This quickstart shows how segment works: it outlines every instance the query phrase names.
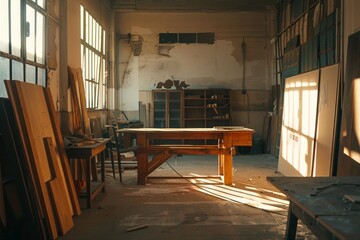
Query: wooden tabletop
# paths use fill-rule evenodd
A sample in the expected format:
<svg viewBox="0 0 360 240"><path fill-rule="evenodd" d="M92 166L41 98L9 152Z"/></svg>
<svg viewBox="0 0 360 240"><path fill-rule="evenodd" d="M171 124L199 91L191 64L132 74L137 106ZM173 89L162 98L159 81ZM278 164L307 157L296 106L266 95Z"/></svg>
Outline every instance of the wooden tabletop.
<svg viewBox="0 0 360 240"><path fill-rule="evenodd" d="M94 143L90 144L80 145L79 146L73 145L66 148L66 151L69 158L84 158L82 157L88 158L92 157L103 151L106 147L106 143L110 141L110 139L108 138L96 138L98 139L94 139Z"/></svg>
<svg viewBox="0 0 360 240"><path fill-rule="evenodd" d="M247 128L240 126L225 126L223 127L219 126L221 127L205 128L129 128L116 130L119 132L145 132L143 133L150 132L200 132L254 132L254 130L249 128Z"/></svg>
<svg viewBox="0 0 360 240"><path fill-rule="evenodd" d="M351 201L351 197L355 198L360 196L360 176L341 176L337 177L267 177L268 181L270 182L282 192L287 195L288 199L308 215L324 227L335 236L339 239L360 239L360 203Z"/></svg>

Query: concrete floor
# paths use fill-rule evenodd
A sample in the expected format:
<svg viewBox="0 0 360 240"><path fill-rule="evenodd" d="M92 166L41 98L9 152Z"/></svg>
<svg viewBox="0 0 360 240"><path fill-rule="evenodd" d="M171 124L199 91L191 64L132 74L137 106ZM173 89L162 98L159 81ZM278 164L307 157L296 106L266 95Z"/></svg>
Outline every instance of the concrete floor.
<svg viewBox="0 0 360 240"><path fill-rule="evenodd" d="M123 183L120 183L118 178L114 179L108 174L106 178L106 191L97 196L91 209L82 209L81 215L75 219L75 227L65 236L59 239L121 239L136 240L159 239L173 240L180 239L211 240L236 239L257 240L283 239L285 234L288 203L282 194L265 180L267 176L281 176L276 172L277 160L270 155L235 155L233 162L234 182L233 186L223 186L219 178L210 176L217 174L217 156L193 156L185 155L171 158L152 174L146 186L137 186L136 181L136 169L126 169L123 174ZM307 228L300 224L297 233L297 239L312 240L316 239ZM85 207L85 202L81 200L81 206ZM185 176L190 178L183 178L179 176Z"/></svg>

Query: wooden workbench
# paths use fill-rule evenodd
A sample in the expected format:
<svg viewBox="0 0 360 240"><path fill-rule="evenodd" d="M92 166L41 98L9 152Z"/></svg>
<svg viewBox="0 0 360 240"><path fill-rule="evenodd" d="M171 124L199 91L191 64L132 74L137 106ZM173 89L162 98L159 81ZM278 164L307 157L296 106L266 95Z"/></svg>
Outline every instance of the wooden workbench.
<svg viewBox="0 0 360 240"><path fill-rule="evenodd" d="M360 203L350 201L351 196L360 196L360 176L353 177L268 177L268 181L270 182L288 197L290 203L288 213L288 218L285 239L295 239L298 218L320 239L360 239Z"/></svg>
<svg viewBox="0 0 360 240"><path fill-rule="evenodd" d="M92 200L96 197L99 192L105 190L105 168L104 164L106 144L110 139L105 138L103 139L96 139L96 143L92 144L80 146L71 146L66 149L67 155L69 159L79 160L84 159L85 161L85 177L86 187L85 191L83 195L84 195L87 201L87 208L91 208L91 204ZM101 172L101 181L95 181L98 179L91 179L92 172L91 167L92 166L91 162L93 158L98 155L100 156Z"/></svg>
<svg viewBox="0 0 360 240"><path fill-rule="evenodd" d="M231 185L233 181L232 170L232 157L235 153L234 146L252 146L252 135L254 130L242 127L215 127L213 128L145 128L119 129L118 131L122 133L129 134L135 133L138 147L137 158L138 164L137 168L138 178L138 184L144 185L148 175L160 166L174 154L196 154L205 155L207 154L218 155L218 173L223 176L224 184ZM183 145L179 144L161 145L155 145L150 143L156 139L176 139L180 140L195 139L218 139L218 145ZM153 157L149 162L148 157L149 155L153 155Z"/></svg>

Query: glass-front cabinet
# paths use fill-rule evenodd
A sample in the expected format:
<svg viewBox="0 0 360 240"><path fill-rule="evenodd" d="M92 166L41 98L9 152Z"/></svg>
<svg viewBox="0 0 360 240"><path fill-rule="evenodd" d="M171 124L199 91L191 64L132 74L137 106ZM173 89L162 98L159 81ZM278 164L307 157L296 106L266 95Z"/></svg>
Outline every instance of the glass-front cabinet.
<svg viewBox="0 0 360 240"><path fill-rule="evenodd" d="M165 92L153 92L153 115L154 121L153 123L155 128L163 128L167 127L167 117L166 119L167 113L167 103L166 105L167 93Z"/></svg>
<svg viewBox="0 0 360 240"><path fill-rule="evenodd" d="M153 90L153 126L156 128L182 128L182 91L176 90Z"/></svg>
<svg viewBox="0 0 360 240"><path fill-rule="evenodd" d="M182 127L182 92L180 91L170 91L172 92L168 92L168 103L169 107L168 112L168 127L171 128L178 128Z"/></svg>

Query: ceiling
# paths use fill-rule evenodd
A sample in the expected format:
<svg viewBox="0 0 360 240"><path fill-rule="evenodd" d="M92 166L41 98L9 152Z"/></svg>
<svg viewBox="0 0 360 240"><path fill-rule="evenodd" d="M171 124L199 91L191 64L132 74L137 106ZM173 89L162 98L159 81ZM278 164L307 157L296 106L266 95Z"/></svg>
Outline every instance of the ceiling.
<svg viewBox="0 0 360 240"><path fill-rule="evenodd" d="M112 6L113 10L120 11L132 11L136 10L143 11L247 11L260 10L267 9L279 1L277 0L112 0Z"/></svg>

